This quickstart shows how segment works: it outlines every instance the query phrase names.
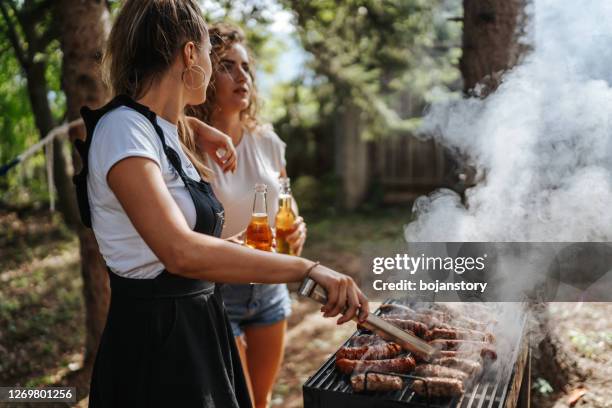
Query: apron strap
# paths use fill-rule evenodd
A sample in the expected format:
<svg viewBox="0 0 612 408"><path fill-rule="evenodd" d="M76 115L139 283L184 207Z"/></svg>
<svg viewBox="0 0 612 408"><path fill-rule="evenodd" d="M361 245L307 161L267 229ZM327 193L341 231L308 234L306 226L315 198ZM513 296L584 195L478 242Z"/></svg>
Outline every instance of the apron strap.
<svg viewBox="0 0 612 408"><path fill-rule="evenodd" d="M74 143L74 146L80 157L82 165L80 172L73 176L73 182L75 186L81 220L86 227L91 228L91 211L88 198L87 185L87 180L89 169L89 165L88 156L92 141L95 128L100 119L108 112L122 106L126 106L131 108L143 115L150 122L161 141L163 148L165 154L171 164L178 173L184 183L187 184L192 180L184 173L181 163L180 157L176 151L167 145L163 131L157 122L157 115L147 107L133 100L130 96L124 95L118 95L105 105L99 109L93 110L86 106L81 107L80 113L84 120L86 131L86 136L85 140L76 139Z"/></svg>

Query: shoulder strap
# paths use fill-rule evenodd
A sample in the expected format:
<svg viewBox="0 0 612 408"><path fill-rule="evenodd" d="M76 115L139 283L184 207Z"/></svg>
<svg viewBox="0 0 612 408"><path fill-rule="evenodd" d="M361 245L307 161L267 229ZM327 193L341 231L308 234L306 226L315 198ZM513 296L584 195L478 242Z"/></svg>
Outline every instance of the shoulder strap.
<svg viewBox="0 0 612 408"><path fill-rule="evenodd" d="M177 152L166 144L165 138L163 132L156 119L156 114L144 105L138 103L130 97L126 95L118 95L103 107L93 110L85 106L81 108L80 112L85 124L86 132L86 140L76 139L74 145L80 157L82 165L80 172L73 176L81 220L86 227L91 228L91 211L89 203L87 188L87 180L89 168L89 163L88 156L92 141L95 128L100 119L108 112L121 106L127 106L135 110L147 118L153 126L162 143L164 152L171 164L179 174L185 183L186 176L183 171L181 164L180 157Z"/></svg>
<svg viewBox="0 0 612 408"><path fill-rule="evenodd" d="M96 125L103 115L112 110L124 104L126 100L132 98L122 95L116 97L100 109L93 110L86 106L84 106L79 110L84 121L86 132L86 136L85 140L77 139L74 142L74 146L80 157L82 166L80 172L73 175L73 182L75 185L77 201L82 223L87 227L91 228L91 215L87 192L87 179L89 167L88 153L91 145L93 133Z"/></svg>

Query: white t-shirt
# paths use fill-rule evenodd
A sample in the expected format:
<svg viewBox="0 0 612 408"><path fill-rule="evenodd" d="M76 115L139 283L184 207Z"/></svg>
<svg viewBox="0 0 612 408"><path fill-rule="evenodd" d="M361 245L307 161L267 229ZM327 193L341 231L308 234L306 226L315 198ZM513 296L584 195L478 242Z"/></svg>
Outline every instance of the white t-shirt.
<svg viewBox="0 0 612 408"><path fill-rule="evenodd" d="M111 270L120 276L139 279L154 278L163 271L164 266L137 232L121 205L107 183L107 175L112 166L124 158L135 156L149 158L158 164L170 193L178 205L191 228L195 227L196 217L195 208L192 199L181 178L165 156L160 138L147 118L129 107L122 106L107 113L101 118L95 129L89 155L89 171L87 183L93 230L106 263ZM199 174L181 148L177 129L175 125L158 116L157 121L164 133L166 144L179 154L184 171L190 177L196 180L201 180Z"/></svg>
<svg viewBox="0 0 612 408"><path fill-rule="evenodd" d="M261 126L253 133L246 131L236 148L237 158L237 170L233 173L229 172L224 173L218 165L209 161L209 166L214 171L214 176L211 182L215 194L224 206L225 214L225 222L222 237L226 238L239 233L248 227L252 214L254 195L254 187L256 183L263 183L268 186L266 200L270 226L274 226L274 220L278 207L278 199L280 190L279 179L281 169L286 167L285 154L286 145L276 134L270 125Z"/></svg>

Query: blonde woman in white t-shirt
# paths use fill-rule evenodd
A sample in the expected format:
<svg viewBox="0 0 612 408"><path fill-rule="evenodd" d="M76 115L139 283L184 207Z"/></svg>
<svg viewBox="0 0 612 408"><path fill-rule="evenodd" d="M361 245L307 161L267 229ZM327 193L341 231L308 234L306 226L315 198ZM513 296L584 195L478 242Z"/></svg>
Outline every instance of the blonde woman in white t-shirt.
<svg viewBox="0 0 612 408"><path fill-rule="evenodd" d="M270 225L274 225L274 218L278 208L279 184L278 178L286 175L285 144L274 132L270 125L263 125L257 121L257 103L252 61L245 44L244 36L239 29L225 24L218 24L210 29L210 38L213 49L211 55L214 73L207 94L207 102L193 109L193 115L230 136L236 148L237 167L234 173L224 173L220 166L210 163L214 174L212 181L214 192L225 208L226 222L222 236L226 238L241 234L249 224L252 210L254 185L261 182L267 185L267 208ZM290 298L285 284L267 284L261 285L234 284L224 285L222 292L253 400L256 408L268 407L272 389L282 361L287 318L291 310ZM288 240L295 254L301 253L306 237L306 224L299 216Z"/></svg>
<svg viewBox="0 0 612 408"><path fill-rule="evenodd" d="M196 0L127 0L122 3L110 34L104 58L106 70L115 98L97 110L81 109L87 132L87 140L74 143L84 164L74 180L83 223L92 228L107 266L111 290L110 307L93 368L89 399L90 408L124 407L251 408L252 403L227 315L216 282L246 283L250 282L269 283L298 282L309 276L328 290L328 303L324 306L325 316L334 316L345 310L338 323L347 322L358 314L361 321L367 318L368 301L351 278L304 258L253 250L220 239L224 219L222 206L215 196L209 183L210 173L190 146L191 132L185 132L183 113L186 107L204 103L212 70L210 58L211 44L206 24ZM223 162L224 167L231 168L231 153Z"/></svg>

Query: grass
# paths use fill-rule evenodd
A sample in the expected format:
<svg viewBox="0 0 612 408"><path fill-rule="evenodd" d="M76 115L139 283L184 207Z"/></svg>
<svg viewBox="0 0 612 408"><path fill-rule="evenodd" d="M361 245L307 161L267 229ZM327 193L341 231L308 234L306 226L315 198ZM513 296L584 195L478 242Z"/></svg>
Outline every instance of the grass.
<svg viewBox="0 0 612 408"><path fill-rule="evenodd" d="M313 216L312 219L306 218L308 225L308 239L307 250L314 252L322 250L359 252L365 243L370 242L383 243L398 242L403 240L403 226L409 221L410 213L409 208L404 209L390 208L375 212L351 213L329 217L321 217Z"/></svg>
<svg viewBox="0 0 612 408"><path fill-rule="evenodd" d="M577 351L583 356L590 359L596 359L604 353L612 350L612 332L606 331L598 332L575 330L570 330L569 335L570 341Z"/></svg>
<svg viewBox="0 0 612 408"><path fill-rule="evenodd" d="M38 214L23 219L11 214L0 214L0 223L11 230L0 233L0 314L0 384L41 385L49 383L49 375L57 369L58 362L67 361L69 355L80 351L84 340L84 326L81 281L78 260L78 242L62 226L57 218Z"/></svg>

